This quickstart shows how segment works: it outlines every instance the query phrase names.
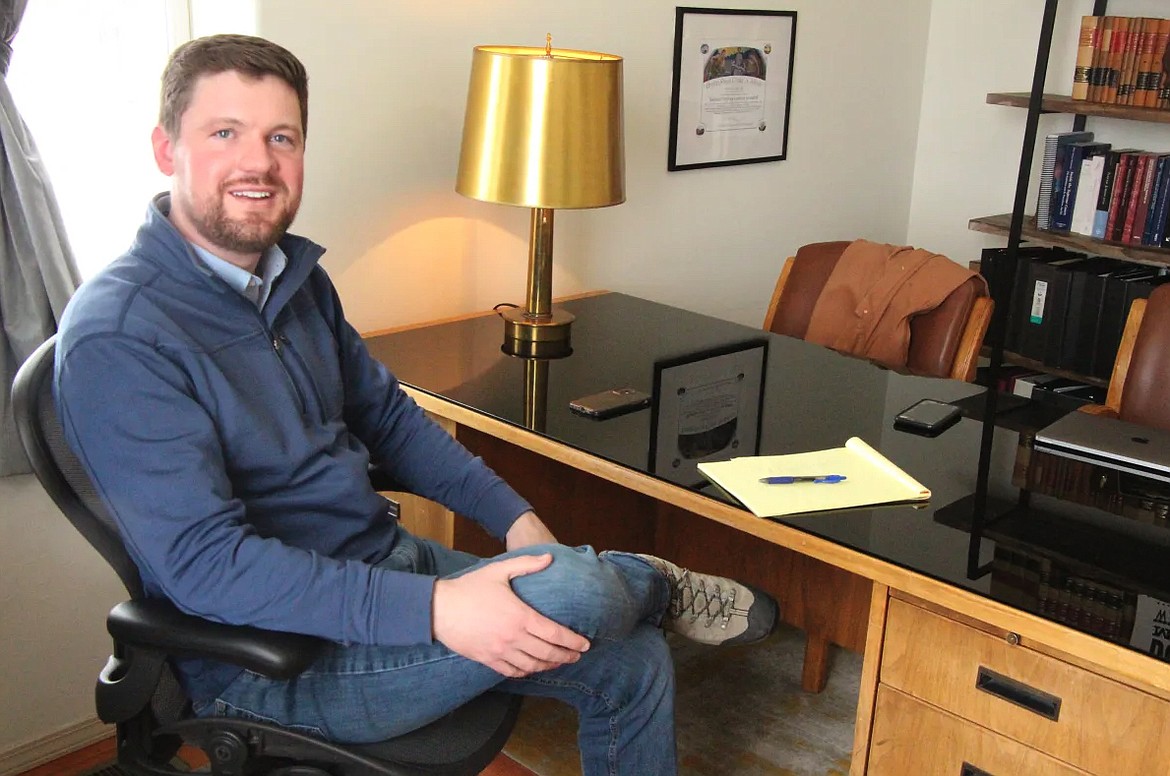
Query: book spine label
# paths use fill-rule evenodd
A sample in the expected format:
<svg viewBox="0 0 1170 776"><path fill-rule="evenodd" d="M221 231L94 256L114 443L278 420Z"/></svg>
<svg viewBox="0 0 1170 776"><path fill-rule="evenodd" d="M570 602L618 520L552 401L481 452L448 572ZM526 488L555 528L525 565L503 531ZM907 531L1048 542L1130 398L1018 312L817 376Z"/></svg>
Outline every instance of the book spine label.
<svg viewBox="0 0 1170 776"><path fill-rule="evenodd" d="M1041 280L1037 280L1034 285L1029 316L1029 323L1039 325L1043 323L1044 317L1045 305L1047 296L1048 282Z"/></svg>

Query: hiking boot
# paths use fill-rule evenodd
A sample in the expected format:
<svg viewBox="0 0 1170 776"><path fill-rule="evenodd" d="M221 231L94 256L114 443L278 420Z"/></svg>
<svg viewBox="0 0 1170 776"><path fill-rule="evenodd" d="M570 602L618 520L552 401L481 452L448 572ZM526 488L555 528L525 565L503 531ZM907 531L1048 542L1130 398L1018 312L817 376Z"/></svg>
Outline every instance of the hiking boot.
<svg viewBox="0 0 1170 776"><path fill-rule="evenodd" d="M696 573L660 558L647 555L637 555L666 577L670 584L671 594L670 602L663 621L664 628L697 642L712 645L729 645L753 643L764 639L774 630L778 617L778 605L770 595L745 584L723 577Z"/></svg>

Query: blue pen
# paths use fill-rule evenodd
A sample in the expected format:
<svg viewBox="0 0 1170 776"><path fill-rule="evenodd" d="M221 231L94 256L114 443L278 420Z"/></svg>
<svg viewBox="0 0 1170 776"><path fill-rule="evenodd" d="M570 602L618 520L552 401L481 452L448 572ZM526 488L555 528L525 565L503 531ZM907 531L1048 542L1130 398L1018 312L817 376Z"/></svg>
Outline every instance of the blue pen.
<svg viewBox="0 0 1170 776"><path fill-rule="evenodd" d="M773 485L776 484L790 484L804 482L808 482L820 484L834 484L839 483L847 479L845 475L834 474L824 475L800 476L788 475L764 477L759 479L760 483Z"/></svg>

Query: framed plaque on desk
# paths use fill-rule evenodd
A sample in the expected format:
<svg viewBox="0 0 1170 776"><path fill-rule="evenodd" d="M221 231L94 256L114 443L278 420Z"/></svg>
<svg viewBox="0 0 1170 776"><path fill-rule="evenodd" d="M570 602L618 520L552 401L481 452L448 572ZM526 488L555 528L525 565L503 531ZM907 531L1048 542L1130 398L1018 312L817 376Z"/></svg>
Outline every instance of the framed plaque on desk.
<svg viewBox="0 0 1170 776"><path fill-rule="evenodd" d="M768 341L760 339L656 362L654 368L653 397L648 468L651 473L675 483L689 487L699 486L707 482L697 468L699 463L758 453L761 412Z"/></svg>

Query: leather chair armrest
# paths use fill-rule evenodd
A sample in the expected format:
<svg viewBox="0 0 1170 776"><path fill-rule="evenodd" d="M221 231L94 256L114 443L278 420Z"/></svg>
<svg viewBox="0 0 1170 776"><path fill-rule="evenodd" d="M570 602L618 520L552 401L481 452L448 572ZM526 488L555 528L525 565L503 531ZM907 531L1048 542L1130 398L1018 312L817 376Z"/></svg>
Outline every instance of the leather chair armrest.
<svg viewBox="0 0 1170 776"><path fill-rule="evenodd" d="M115 606L107 617L107 630L117 643L136 648L161 651L169 655L210 659L239 666L275 679L292 679L310 666L330 642L320 638L301 634L271 631L253 627L222 624L184 613L168 601L160 599L126 601Z"/></svg>

